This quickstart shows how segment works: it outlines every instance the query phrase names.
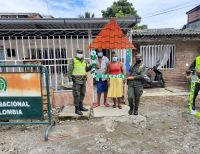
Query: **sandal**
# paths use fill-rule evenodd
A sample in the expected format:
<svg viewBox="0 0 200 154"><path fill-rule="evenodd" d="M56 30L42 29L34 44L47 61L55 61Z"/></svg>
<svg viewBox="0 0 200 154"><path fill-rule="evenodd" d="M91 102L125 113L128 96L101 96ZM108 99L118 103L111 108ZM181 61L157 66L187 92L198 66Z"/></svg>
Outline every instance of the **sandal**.
<svg viewBox="0 0 200 154"><path fill-rule="evenodd" d="M114 103L113 108L116 108L116 104L115 105Z"/></svg>
<svg viewBox="0 0 200 154"><path fill-rule="evenodd" d="M110 106L108 102L104 102L104 106L107 107L109 107Z"/></svg>
<svg viewBox="0 0 200 154"><path fill-rule="evenodd" d="M117 108L122 109L122 106L120 105L117 106L119 107Z"/></svg>
<svg viewBox="0 0 200 154"><path fill-rule="evenodd" d="M93 104L93 106L91 107L95 108L101 105L99 104L101 103L96 102L98 103Z"/></svg>

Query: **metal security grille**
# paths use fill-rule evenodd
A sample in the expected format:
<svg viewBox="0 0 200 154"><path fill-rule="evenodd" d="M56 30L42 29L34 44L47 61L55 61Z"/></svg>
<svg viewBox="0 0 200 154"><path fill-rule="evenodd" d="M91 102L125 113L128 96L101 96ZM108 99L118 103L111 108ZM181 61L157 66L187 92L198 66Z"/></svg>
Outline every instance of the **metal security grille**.
<svg viewBox="0 0 200 154"><path fill-rule="evenodd" d="M99 31L85 30L70 30L66 29L64 30L51 30L36 31L38 30L32 31L15 31L15 33L10 35L10 33L5 31L1 33L0 40L0 63L6 64L12 64L16 65L21 64L41 64L47 67L49 74L49 78L50 86L56 90L54 91L62 91L68 80L67 75L69 61L75 56L77 47L84 50L84 57L88 63L90 60L90 49L88 49L88 46L97 35ZM35 68L31 68L12 67L6 68L2 67L0 70L2 72L29 72L40 71ZM126 62L126 49L123 50L116 50L119 58L121 62ZM111 50L104 49L106 50L105 54L110 60L111 56ZM129 37L131 41L131 34L130 32ZM45 82L43 80L43 86L45 86Z"/></svg>
<svg viewBox="0 0 200 154"><path fill-rule="evenodd" d="M52 36L50 37L46 36L26 36L4 37L0 37L0 63L9 64L41 64L47 67L50 76L49 81L50 79L50 86L56 89L56 91L61 90L62 85L64 85L67 81L67 73L69 61L74 57L77 48L81 48L85 51L84 54L85 59L89 61L90 58L88 49L87 48L90 43L90 39L84 35L80 36L68 36L70 35L65 36ZM39 71L32 68L16 68L13 67L9 68L1 68L0 71L3 72L26 72L31 71L29 72ZM45 87L45 82L43 82L43 83Z"/></svg>
<svg viewBox="0 0 200 154"><path fill-rule="evenodd" d="M175 54L176 48L174 44L170 44L166 45L146 45L140 46L140 52L143 56L143 61L146 66L151 68L156 65L159 64L162 69L173 69L175 66Z"/></svg>

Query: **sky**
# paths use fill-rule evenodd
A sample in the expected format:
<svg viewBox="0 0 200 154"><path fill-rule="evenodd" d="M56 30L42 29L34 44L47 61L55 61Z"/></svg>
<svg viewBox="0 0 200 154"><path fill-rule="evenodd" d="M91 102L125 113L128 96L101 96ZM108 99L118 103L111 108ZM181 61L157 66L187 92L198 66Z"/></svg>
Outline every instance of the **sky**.
<svg viewBox="0 0 200 154"><path fill-rule="evenodd" d="M106 8L111 6L115 0L0 0L0 12L36 12L45 15L51 15L55 17L68 18L75 18L87 11L95 14L95 17L101 17L101 10L105 10ZM149 29L158 28L176 28L178 29L183 27L183 25L187 23L187 17L186 12L195 7L196 6L200 5L200 0L143 0L127 0L131 2L137 11L138 15L142 18L140 24L147 24ZM169 12L159 15L155 15L164 12Z"/></svg>

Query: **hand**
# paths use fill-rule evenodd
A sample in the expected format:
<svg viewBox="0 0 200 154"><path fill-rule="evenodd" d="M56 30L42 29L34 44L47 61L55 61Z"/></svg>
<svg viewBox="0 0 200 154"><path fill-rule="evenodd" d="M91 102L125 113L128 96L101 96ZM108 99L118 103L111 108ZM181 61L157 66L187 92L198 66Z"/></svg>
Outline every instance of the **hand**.
<svg viewBox="0 0 200 154"><path fill-rule="evenodd" d="M128 78L127 76L127 80L133 80L135 78L133 76L129 76Z"/></svg>
<svg viewBox="0 0 200 154"><path fill-rule="evenodd" d="M110 84L110 81L109 80L107 82L109 88Z"/></svg>
<svg viewBox="0 0 200 154"><path fill-rule="evenodd" d="M96 64L96 68L99 69L100 69L100 65L98 64Z"/></svg>

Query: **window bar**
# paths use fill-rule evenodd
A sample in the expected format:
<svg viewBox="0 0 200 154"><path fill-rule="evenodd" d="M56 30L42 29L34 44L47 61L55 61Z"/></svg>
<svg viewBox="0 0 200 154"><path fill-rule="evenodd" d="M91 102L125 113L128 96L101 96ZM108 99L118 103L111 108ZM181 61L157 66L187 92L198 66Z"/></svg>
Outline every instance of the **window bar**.
<svg viewBox="0 0 200 154"><path fill-rule="evenodd" d="M67 43L66 34L65 36L65 42L66 54L66 60L67 58L67 54L68 56L67 51L68 51L67 47Z"/></svg>
<svg viewBox="0 0 200 154"><path fill-rule="evenodd" d="M30 58L27 60L31 60L31 55L30 42L29 36L27 37L28 45L28 49L29 53L26 53L29 55L26 55ZM33 72L33 67L31 67L31 72Z"/></svg>
<svg viewBox="0 0 200 154"><path fill-rule="evenodd" d="M150 57L151 59L150 50L150 46L149 45L145 48L147 48L148 58L148 64L150 68L151 66L151 62Z"/></svg>
<svg viewBox="0 0 200 154"><path fill-rule="evenodd" d="M161 62L160 60L161 66L161 68L163 68L162 59L164 58L163 55L164 57L163 52L163 45L161 45L161 57L160 58Z"/></svg>
<svg viewBox="0 0 200 154"><path fill-rule="evenodd" d="M146 59L145 54L143 48L143 46L140 46L140 52L142 55L143 62L146 66L146 60L145 57Z"/></svg>
<svg viewBox="0 0 200 154"><path fill-rule="evenodd" d="M146 53L147 57L147 61L148 67L152 67L150 65L150 57L149 50L149 46L145 46Z"/></svg>
<svg viewBox="0 0 200 154"><path fill-rule="evenodd" d="M153 46L155 47L154 56L154 60L157 64L157 53L158 45Z"/></svg>
<svg viewBox="0 0 200 154"><path fill-rule="evenodd" d="M28 40L29 52L29 59L32 59L31 52L30 41L30 37L28 35Z"/></svg>
<svg viewBox="0 0 200 154"><path fill-rule="evenodd" d="M168 62L169 60L168 67L166 68L171 69L171 61L170 63L171 57L170 59L171 53L171 45L168 46L168 51L169 53L168 52L169 56Z"/></svg>
<svg viewBox="0 0 200 154"><path fill-rule="evenodd" d="M55 84L55 90L57 91L58 90L57 79L57 74L56 61L56 57L55 44L55 40L53 35L53 46L54 60L54 66L53 64L54 68Z"/></svg>
<svg viewBox="0 0 200 154"><path fill-rule="evenodd" d="M50 87L52 86L52 77L51 70L50 61L51 57L50 59L49 48L49 39L47 35L46 41L47 39L47 44L48 58L48 65L47 63L49 70L49 75Z"/></svg>
<svg viewBox="0 0 200 154"><path fill-rule="evenodd" d="M88 45L90 45L91 41L91 36L92 38L91 31L92 30L88 30ZM89 58L90 56L91 49L89 47ZM94 100L94 94L93 96L93 102ZM90 61L91 61L91 60L90 59Z"/></svg>
<svg viewBox="0 0 200 154"><path fill-rule="evenodd" d="M42 36L40 36L41 50L41 59L40 57L42 65L46 65L46 63L44 59L44 52L43 45ZM43 74L44 84L45 87L46 85L45 78L45 74Z"/></svg>
<svg viewBox="0 0 200 154"><path fill-rule="evenodd" d="M25 59L25 50L24 43L24 39L22 35L22 43L23 55L24 61Z"/></svg>
<svg viewBox="0 0 200 154"><path fill-rule="evenodd" d="M17 60L21 60L19 58L19 52L18 45L17 36L15 36L16 46L17 58ZM18 69L20 73L21 71L20 67L19 66Z"/></svg>
<svg viewBox="0 0 200 154"><path fill-rule="evenodd" d="M175 68L176 64L176 46L175 44L173 49L174 53L173 56L174 60L173 58L173 64L174 64L173 68Z"/></svg>
<svg viewBox="0 0 200 154"><path fill-rule="evenodd" d="M63 61L61 50L61 40L59 35L59 45L60 53L61 65L60 64L61 70L61 82L63 86L63 77L64 79L63 75L63 71L62 67L63 67L62 61Z"/></svg>
<svg viewBox="0 0 200 154"><path fill-rule="evenodd" d="M86 51L85 49L85 45L84 42L85 44L84 39L84 34L82 39L83 41L82 40L83 46L83 50ZM83 55L84 53L84 60L86 57L86 55L84 51Z"/></svg>
<svg viewBox="0 0 200 154"><path fill-rule="evenodd" d="M153 67L153 47L154 46L150 45L150 49L151 61L150 59L151 63L151 67Z"/></svg>
<svg viewBox="0 0 200 154"><path fill-rule="evenodd" d="M12 48L11 37L9 35L9 43L11 56L11 60L13 61L13 57L12 50L13 52ZM14 72L14 67L12 67L12 72Z"/></svg>
<svg viewBox="0 0 200 154"><path fill-rule="evenodd" d="M147 55L146 48L145 46L141 46L142 53L144 54L145 60L145 65L148 67L147 61L148 57Z"/></svg>
<svg viewBox="0 0 200 154"><path fill-rule="evenodd" d="M36 36L34 36L35 48L35 52L36 56L35 54L36 58L37 59L38 59L37 52L37 43Z"/></svg>
<svg viewBox="0 0 200 154"><path fill-rule="evenodd" d="M165 53L167 49L165 44L164 47L164 53L163 54L165 58ZM163 64L164 65L164 69L167 67L165 66L167 65Z"/></svg>
<svg viewBox="0 0 200 154"><path fill-rule="evenodd" d="M77 38L77 48L79 48L79 46L78 35L77 36L76 40Z"/></svg>
<svg viewBox="0 0 200 154"><path fill-rule="evenodd" d="M4 56L6 62L7 59L6 50L5 41L4 37L2 38L3 40L3 44ZM6 73L8 70L6 66L6 68Z"/></svg>
<svg viewBox="0 0 200 154"><path fill-rule="evenodd" d="M41 59L43 60L44 59L44 55L42 54L44 54L43 45L42 36L40 36L41 44L41 49L42 55L41 53L42 57Z"/></svg>
<svg viewBox="0 0 200 154"><path fill-rule="evenodd" d="M161 60L160 56L161 58L161 45L159 45L158 48L158 60L160 65Z"/></svg>
<svg viewBox="0 0 200 154"><path fill-rule="evenodd" d="M73 48L73 39L71 34L71 46L72 58L74 57L73 54L74 54L73 51L74 53Z"/></svg>
<svg viewBox="0 0 200 154"><path fill-rule="evenodd" d="M66 53L65 58L65 64L64 62L65 66L64 69L65 67L65 74L67 74L67 72L68 68L66 66L68 65L68 61L67 57L68 59L67 49L68 51L67 47L67 43L66 34L64 38L65 40L65 53L66 51L65 55ZM66 68L67 68L67 69L66 70Z"/></svg>

